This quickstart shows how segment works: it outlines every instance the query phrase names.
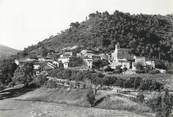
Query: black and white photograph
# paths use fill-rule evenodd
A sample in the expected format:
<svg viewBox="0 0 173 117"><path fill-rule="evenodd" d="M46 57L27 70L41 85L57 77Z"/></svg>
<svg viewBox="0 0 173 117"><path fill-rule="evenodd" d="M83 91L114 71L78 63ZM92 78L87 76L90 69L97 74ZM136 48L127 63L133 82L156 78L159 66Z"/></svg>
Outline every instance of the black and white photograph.
<svg viewBox="0 0 173 117"><path fill-rule="evenodd" d="M0 117L173 117L173 0L0 0Z"/></svg>

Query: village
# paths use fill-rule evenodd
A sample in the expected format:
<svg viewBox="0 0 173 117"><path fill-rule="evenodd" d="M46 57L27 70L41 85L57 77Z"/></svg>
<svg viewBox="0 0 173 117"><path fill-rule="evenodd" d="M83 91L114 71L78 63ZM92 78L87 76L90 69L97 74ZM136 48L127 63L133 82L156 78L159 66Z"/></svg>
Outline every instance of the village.
<svg viewBox="0 0 173 117"><path fill-rule="evenodd" d="M91 50L87 49L82 49L79 53L75 53L75 51L73 51L79 47L77 46L68 47L63 49L62 50L61 54L58 53L59 57L57 58L53 57L57 54L53 52L49 53L48 53L46 57L39 57L36 59L30 58L16 59L15 62L19 67L23 65L25 63L33 63L34 71L35 71L35 75L38 76L41 74L45 74L46 75L48 80L51 81L56 82L56 85L66 87L68 91L72 88L87 88L92 87L93 91L96 92L96 90L107 90L107 93L113 94L117 94L132 98L136 97L138 93L139 92L128 88L122 88L115 86L108 86L94 85L89 81L79 81L64 79L60 79L56 77L53 77L49 76L47 71L57 69L69 69L82 71L85 70L93 71L107 75L114 75L118 74L127 76L130 75L136 74L143 73L145 74L144 69L145 68L152 70L157 71L156 73L162 73L162 74L166 73L166 70L156 68L155 66L155 62L144 57L138 56L136 56L130 53L130 49L126 48L120 48L119 44L116 44L115 47L114 51L111 52L111 54L95 52ZM73 58L80 58L83 62L82 64L74 66L70 66L70 60L73 56ZM107 61L107 64L104 65L100 68L95 68L93 64L94 64L95 61ZM98 62L98 64L102 64L100 63ZM138 70L140 69L141 71ZM78 63L78 59L77 60Z"/></svg>
<svg viewBox="0 0 173 117"><path fill-rule="evenodd" d="M117 73L128 74L145 73L144 68L148 67L148 69L153 70L154 70L158 73L166 73L166 70L162 69L159 69L155 67L155 61L151 60L148 59L143 56L136 56L130 53L130 49L126 48L120 48L119 44L115 44L115 50L110 54L106 53L102 53L96 52L92 50L86 49L81 50L78 54L74 51L79 47L75 46L63 48L61 54L58 53L58 57L56 56L55 58L56 52L52 52L48 53L46 57L43 57L38 55L37 58L29 58L15 59L15 63L20 66L21 66L25 63L29 62L33 63L34 69L36 73L38 76L41 72L57 68L68 69L87 70L93 70L97 69L93 67L94 62L101 61L106 61L106 64L102 66L101 65L99 69L96 70L104 72L109 71L115 74ZM76 58L79 58L84 62L80 65L70 66L70 60L72 57L78 61ZM98 62L97 64L102 64ZM119 70L118 71L118 72L115 71ZM140 69L142 70L137 70Z"/></svg>

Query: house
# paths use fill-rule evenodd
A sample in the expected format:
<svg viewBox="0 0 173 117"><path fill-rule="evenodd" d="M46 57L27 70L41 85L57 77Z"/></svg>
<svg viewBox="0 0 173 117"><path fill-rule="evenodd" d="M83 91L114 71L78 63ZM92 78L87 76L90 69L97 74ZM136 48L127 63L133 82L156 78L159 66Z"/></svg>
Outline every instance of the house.
<svg viewBox="0 0 173 117"><path fill-rule="evenodd" d="M110 61L110 55L108 54L103 53L99 54L99 55L101 59L102 60L106 60Z"/></svg>
<svg viewBox="0 0 173 117"><path fill-rule="evenodd" d="M33 67L34 70L37 76L38 75L40 74L40 67L42 67L38 64L34 64Z"/></svg>
<svg viewBox="0 0 173 117"><path fill-rule="evenodd" d="M73 50L78 48L78 46L76 44L75 46L63 48L62 50L64 51L67 50Z"/></svg>
<svg viewBox="0 0 173 117"><path fill-rule="evenodd" d="M145 57L134 56L135 63L139 63L143 65L144 66L146 66L146 61Z"/></svg>
<svg viewBox="0 0 173 117"><path fill-rule="evenodd" d="M153 68L155 68L155 61L146 61L146 65L151 66Z"/></svg>
<svg viewBox="0 0 173 117"><path fill-rule="evenodd" d="M41 57L37 59L39 60L38 61L42 62L47 60L44 59L46 58Z"/></svg>
<svg viewBox="0 0 173 117"><path fill-rule="evenodd" d="M92 69L93 63L93 59L88 57L84 57L83 59L86 64L86 66L90 69Z"/></svg>
<svg viewBox="0 0 173 117"><path fill-rule="evenodd" d="M111 68L115 69L117 66L121 66L121 68L125 68L126 67L128 69L132 68L133 56L134 55L130 54L130 49L126 48L120 48L118 43L117 45L116 43L115 48L114 52L111 54L111 60L112 58L111 65L110 64Z"/></svg>
<svg viewBox="0 0 173 117"><path fill-rule="evenodd" d="M59 56L61 57L57 60L62 63L64 68L68 68L69 60L71 58L64 56Z"/></svg>
<svg viewBox="0 0 173 117"><path fill-rule="evenodd" d="M33 65L34 69L35 70L39 70L40 66L39 64L35 64Z"/></svg>
<svg viewBox="0 0 173 117"><path fill-rule="evenodd" d="M58 58L58 62L60 62L61 65L60 65L62 68L61 64L62 66L63 64L63 68L68 68L68 66L70 58L71 57L73 56L73 52L67 51L69 52L65 52L59 56L61 57Z"/></svg>
<svg viewBox="0 0 173 117"><path fill-rule="evenodd" d="M51 62L57 67L59 67L59 62L55 61Z"/></svg>
<svg viewBox="0 0 173 117"><path fill-rule="evenodd" d="M50 62L48 62L47 65L53 69L55 69L57 66L54 64Z"/></svg>
<svg viewBox="0 0 173 117"><path fill-rule="evenodd" d="M140 63L142 66L146 66L146 61L145 57L137 56L132 57L134 58L134 61L132 63L132 70L134 70L135 72L136 68L136 64Z"/></svg>
<svg viewBox="0 0 173 117"><path fill-rule="evenodd" d="M87 57L92 58L93 54L94 56L93 51L89 50L85 50L87 49L83 50L79 53L76 55L82 57Z"/></svg>
<svg viewBox="0 0 173 117"><path fill-rule="evenodd" d="M63 56L68 56L69 57L73 56L73 52L64 52Z"/></svg>

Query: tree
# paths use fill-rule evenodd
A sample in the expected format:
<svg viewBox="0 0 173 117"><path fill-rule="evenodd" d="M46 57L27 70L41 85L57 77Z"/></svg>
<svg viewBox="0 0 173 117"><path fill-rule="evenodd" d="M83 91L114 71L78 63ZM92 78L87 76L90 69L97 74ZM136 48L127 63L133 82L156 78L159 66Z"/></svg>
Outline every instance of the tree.
<svg viewBox="0 0 173 117"><path fill-rule="evenodd" d="M44 57L46 57L48 53L49 52L47 48L43 46L41 49L41 55Z"/></svg>
<svg viewBox="0 0 173 117"><path fill-rule="evenodd" d="M144 67L142 63L139 62L135 64L137 74L138 73L144 73L145 71L144 72Z"/></svg>
<svg viewBox="0 0 173 117"><path fill-rule="evenodd" d="M16 84L24 84L24 86L28 86L32 81L34 76L33 63L24 63L24 65L20 67L18 67L14 73L14 75L12 79L12 81Z"/></svg>
<svg viewBox="0 0 173 117"><path fill-rule="evenodd" d="M156 111L156 117L170 117L171 112L173 104L171 97L172 99L172 97L169 93L168 89L165 89L164 93L159 97L158 98L157 103L158 105Z"/></svg>
<svg viewBox="0 0 173 117"><path fill-rule="evenodd" d="M92 105L90 106L95 106L95 101L96 101L94 92L92 88L89 88L89 89L86 96L87 97L87 101Z"/></svg>
<svg viewBox="0 0 173 117"><path fill-rule="evenodd" d="M18 66L15 64L13 59L6 59L2 61L0 61L0 82L5 86L6 84L7 86L9 82L10 83L12 79L14 71L16 70Z"/></svg>
<svg viewBox="0 0 173 117"><path fill-rule="evenodd" d="M97 60L93 62L93 68L98 69L105 66L109 64L110 63L106 60Z"/></svg>
<svg viewBox="0 0 173 117"><path fill-rule="evenodd" d="M76 23L71 23L70 26L72 28L78 28L80 24L79 22L74 22Z"/></svg>
<svg viewBox="0 0 173 117"><path fill-rule="evenodd" d="M70 67L73 67L82 66L84 63L83 59L81 57L77 57L73 56L74 57L70 57L69 64Z"/></svg>

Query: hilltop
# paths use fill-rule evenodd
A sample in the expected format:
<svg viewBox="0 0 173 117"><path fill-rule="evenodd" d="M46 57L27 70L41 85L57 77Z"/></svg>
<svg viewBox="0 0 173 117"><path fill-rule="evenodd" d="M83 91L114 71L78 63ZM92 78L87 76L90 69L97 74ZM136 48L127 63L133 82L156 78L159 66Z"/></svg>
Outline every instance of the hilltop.
<svg viewBox="0 0 173 117"><path fill-rule="evenodd" d="M1 60L6 58L12 55L18 54L16 53L20 51L3 45L0 45L0 58Z"/></svg>
<svg viewBox="0 0 173 117"><path fill-rule="evenodd" d="M77 45L81 45L88 48L99 48L106 52L109 52L114 49L115 43L119 42L122 48L130 48L132 53L140 56L144 56L149 58L170 61L172 62L173 58L173 46L172 48L173 42L173 16L169 15L165 16L159 15L143 15L145 14L132 15L128 13L124 13L119 11L115 11L112 15L107 12L102 12L104 13L98 12L89 14L85 21L81 22L75 22L71 23L69 28L53 36L53 35L43 41L40 42L36 45L31 46L25 49L23 52L28 53L39 50L40 47L44 47L50 49L57 50L69 46Z"/></svg>

